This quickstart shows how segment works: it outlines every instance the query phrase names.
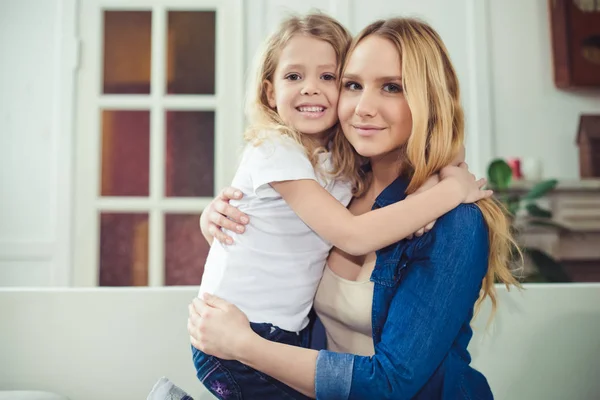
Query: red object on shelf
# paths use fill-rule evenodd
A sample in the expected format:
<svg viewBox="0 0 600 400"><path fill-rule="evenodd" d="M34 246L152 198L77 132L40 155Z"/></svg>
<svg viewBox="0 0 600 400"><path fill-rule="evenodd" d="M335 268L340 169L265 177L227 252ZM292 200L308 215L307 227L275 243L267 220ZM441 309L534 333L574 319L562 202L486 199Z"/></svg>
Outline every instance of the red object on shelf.
<svg viewBox="0 0 600 400"><path fill-rule="evenodd" d="M518 158L511 158L507 160L507 164L511 167L512 171L512 175L513 179L521 179L522 177L521 164L521 160Z"/></svg>

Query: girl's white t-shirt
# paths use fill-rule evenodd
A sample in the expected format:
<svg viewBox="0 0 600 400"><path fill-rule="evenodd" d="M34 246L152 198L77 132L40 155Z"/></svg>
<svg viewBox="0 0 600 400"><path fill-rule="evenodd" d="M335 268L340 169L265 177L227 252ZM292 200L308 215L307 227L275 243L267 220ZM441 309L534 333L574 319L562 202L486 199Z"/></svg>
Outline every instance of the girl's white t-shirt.
<svg viewBox="0 0 600 400"><path fill-rule="evenodd" d="M226 231L234 240L234 245L223 245L215 240L210 250L206 263L199 294L206 292L214 294L238 306L247 316L251 322L267 322L287 331L300 331L308 325L308 315L332 245L323 239L302 221L275 190L270 186L270 182L307 179L314 179L346 207L352 198L351 186L348 182L328 178L326 174L315 172L302 146L289 137L274 133L269 135L258 145L247 144L231 186L241 190L244 195L242 200L230 202L251 218L244 234ZM330 153L322 153L319 160L321 171L330 171Z"/></svg>

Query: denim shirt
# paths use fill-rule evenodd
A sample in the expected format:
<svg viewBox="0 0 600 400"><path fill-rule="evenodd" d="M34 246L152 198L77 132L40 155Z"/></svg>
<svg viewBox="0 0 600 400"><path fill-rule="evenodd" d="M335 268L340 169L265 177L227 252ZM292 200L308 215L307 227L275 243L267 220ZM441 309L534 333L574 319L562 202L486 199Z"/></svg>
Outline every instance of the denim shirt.
<svg viewBox="0 0 600 400"><path fill-rule="evenodd" d="M474 304L478 298L483 279L487 271L489 245L487 228L480 209L474 204L463 204L441 217L430 232L417 239L401 241L378 251L376 264L370 280L375 283L372 311L372 326L375 354L370 357L339 353L323 350L319 351L316 366L315 388L317 399L489 399L494 398L485 377L469 365L471 360L467 347L472 335L470 324L473 314ZM379 195L373 208L384 207L404 199L408 182L403 178L398 178Z"/></svg>

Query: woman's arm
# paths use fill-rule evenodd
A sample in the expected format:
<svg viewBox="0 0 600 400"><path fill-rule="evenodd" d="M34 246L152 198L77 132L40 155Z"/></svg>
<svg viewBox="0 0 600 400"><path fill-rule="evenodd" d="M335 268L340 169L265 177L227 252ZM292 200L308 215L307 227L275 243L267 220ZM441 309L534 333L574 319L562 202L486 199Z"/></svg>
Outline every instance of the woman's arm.
<svg viewBox="0 0 600 400"><path fill-rule="evenodd" d="M310 397L315 398L315 385L316 363L318 351L279 343L270 341L256 335L253 340L249 340L240 352L239 361L251 367L275 378L285 383L296 390ZM295 360L291 364L289 360ZM285 366L284 370L281 369Z"/></svg>
<svg viewBox="0 0 600 400"><path fill-rule="evenodd" d="M438 220L435 235L427 235L420 239L424 243L414 244L418 249L401 274L402 282L392 300L374 356L368 357L324 351L318 352L267 341L254 333L243 313L234 306L214 296L207 295L207 302L196 299L190 309L188 328L194 347L218 357L238 360L283 382L308 396L332 399L410 399L425 385L449 351L463 325L469 322L473 305L477 299L488 264L487 229L477 206L464 205L459 207Z"/></svg>
<svg viewBox="0 0 600 400"><path fill-rule="evenodd" d="M229 200L237 200L241 199L243 195L241 191L232 187L226 187L211 202L202 212L199 222L202 234L210 246L215 239L224 244L233 244L233 239L220 228L241 233L245 232L245 226L249 221L248 216L229 204Z"/></svg>
<svg viewBox="0 0 600 400"><path fill-rule="evenodd" d="M318 398L337 399L362 399L367 398L390 399L411 399L421 390L447 355L462 329L468 328L474 304L478 298L483 280L488 268L488 247L487 230L481 211L475 205L462 205L438 220L436 230L420 239L419 243L411 244L414 250L407 264L400 266L399 285L391 301L385 322L373 357L366 357L321 351L317 359L315 386ZM338 379L329 379L332 367L341 372Z"/></svg>
<svg viewBox="0 0 600 400"><path fill-rule="evenodd" d="M272 342L257 335L250 327L246 316L235 306L215 296L205 293L202 301L196 297L189 306L188 330L192 345L203 352L224 359L236 359L283 382L298 391L310 397L315 397L315 371L318 352L314 350Z"/></svg>
<svg viewBox="0 0 600 400"><path fill-rule="evenodd" d="M359 215L354 215L340 203L317 182L309 179L293 181L272 182L271 186L277 191L300 218L319 235L337 247L351 255L362 255L383 248L404 238L451 210L461 203L475 201L491 196L492 191L480 190L486 180L475 181L474 176L468 172L466 167L445 167L454 169L451 175L429 190L388 206Z"/></svg>

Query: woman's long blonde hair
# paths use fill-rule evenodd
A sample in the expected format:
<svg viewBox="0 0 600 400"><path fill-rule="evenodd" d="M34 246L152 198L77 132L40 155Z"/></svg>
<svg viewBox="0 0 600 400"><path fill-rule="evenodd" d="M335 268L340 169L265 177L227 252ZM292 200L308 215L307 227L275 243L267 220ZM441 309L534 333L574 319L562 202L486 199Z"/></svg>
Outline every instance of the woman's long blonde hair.
<svg viewBox="0 0 600 400"><path fill-rule="evenodd" d="M318 153L328 150L321 144L311 140L310 135L304 135L284 123L276 111L269 106L265 81L273 82L273 78L279 61L280 53L292 37L301 35L315 38L329 43L334 49L338 66L336 77L338 81L348 48L352 40L350 33L336 20L322 13L310 13L303 16L292 16L282 21L274 33L267 39L255 60L254 73L250 85L246 102L246 115L249 125L244 136L247 141L254 143L260 143L264 138L264 133L274 131L292 138L304 147L313 166L317 166ZM331 148L333 162L337 165L343 164L339 161L353 156L354 151L351 147ZM349 165L335 171L334 176L352 179L354 169ZM325 143L330 142L338 128L338 122L326 134Z"/></svg>
<svg viewBox="0 0 600 400"><path fill-rule="evenodd" d="M348 52L349 57L360 41L371 35L376 35L391 41L396 47L402 59L402 76L404 91L412 116L412 132L404 148L402 171L411 180L406 193L412 193L424 183L429 177L449 165L463 147L464 139L464 115L460 100L458 79L446 48L436 31L427 24L415 19L407 18L392 18L374 22L365 28L353 41ZM496 308L497 302L494 284L496 280L507 286L521 286L511 272L510 265L513 253L520 252L511 234L510 223L501 205L493 199L486 199L477 202L487 225L489 241L489 267L483 282L480 296L476 307L476 311L488 295L492 303L492 315ZM347 159L343 162L358 165L365 161L355 153L352 159ZM339 146L344 146L342 135L340 131L333 141ZM363 182L361 188L367 187L366 175L360 175L356 178Z"/></svg>

